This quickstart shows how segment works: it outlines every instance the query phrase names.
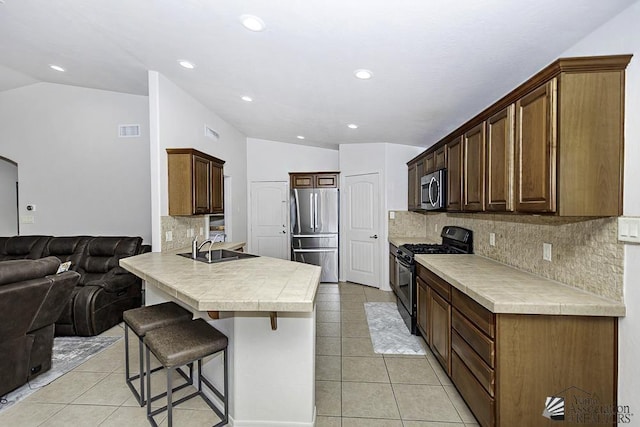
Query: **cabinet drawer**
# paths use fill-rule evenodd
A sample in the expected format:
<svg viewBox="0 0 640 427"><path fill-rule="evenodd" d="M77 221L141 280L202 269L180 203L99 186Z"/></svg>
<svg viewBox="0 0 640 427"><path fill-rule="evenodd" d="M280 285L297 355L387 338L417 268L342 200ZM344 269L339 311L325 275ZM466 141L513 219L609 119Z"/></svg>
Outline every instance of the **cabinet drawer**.
<svg viewBox="0 0 640 427"><path fill-rule="evenodd" d="M485 390L465 365L455 352L452 353L452 373L451 377L455 385L479 423L483 427L493 427L495 424L495 401Z"/></svg>
<svg viewBox="0 0 640 427"><path fill-rule="evenodd" d="M452 332L452 349L474 375L478 381L489 394L494 398L495 382L495 373L494 369L491 369L466 341L455 331Z"/></svg>
<svg viewBox="0 0 640 427"><path fill-rule="evenodd" d="M461 314L458 310L454 309L452 313L452 326L456 331L491 368L495 367L495 343L473 324Z"/></svg>
<svg viewBox="0 0 640 427"><path fill-rule="evenodd" d="M456 308L481 330L491 338L495 338L495 315L463 293L456 289L453 289L452 298L453 300L452 305Z"/></svg>
<svg viewBox="0 0 640 427"><path fill-rule="evenodd" d="M315 184L316 188L338 188L338 174L320 174L316 176Z"/></svg>
<svg viewBox="0 0 640 427"><path fill-rule="evenodd" d="M452 301L451 300L451 287L448 283L432 272L426 268L418 264L417 269L418 276L423 280L443 298L448 302Z"/></svg>

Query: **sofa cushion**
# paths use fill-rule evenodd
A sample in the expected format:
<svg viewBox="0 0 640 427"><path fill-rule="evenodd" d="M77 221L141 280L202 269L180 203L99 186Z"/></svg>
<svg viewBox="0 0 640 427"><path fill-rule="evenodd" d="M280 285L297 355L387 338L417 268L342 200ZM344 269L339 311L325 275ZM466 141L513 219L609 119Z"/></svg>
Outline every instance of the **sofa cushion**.
<svg viewBox="0 0 640 427"><path fill-rule="evenodd" d="M32 236L15 236L7 238L4 244L4 248L0 254L0 260L27 259L37 259L43 256L44 249L51 236L42 236L34 235Z"/></svg>
<svg viewBox="0 0 640 427"><path fill-rule="evenodd" d="M0 262L0 285L25 281L32 279L41 278L48 275L55 274L60 264L60 260L55 257L48 257L35 260L26 259L20 260L10 260Z"/></svg>
<svg viewBox="0 0 640 427"><path fill-rule="evenodd" d="M140 237L95 237L89 241L81 264L82 284L85 285L90 282L102 280L107 274L112 275L127 273L119 267L119 260L126 257L133 256L139 253L142 240Z"/></svg>
<svg viewBox="0 0 640 427"><path fill-rule="evenodd" d="M55 256L62 262L70 261L72 270L79 266L81 259L89 241L91 240L91 236L75 236L71 237L53 237L48 241L44 251L43 256Z"/></svg>

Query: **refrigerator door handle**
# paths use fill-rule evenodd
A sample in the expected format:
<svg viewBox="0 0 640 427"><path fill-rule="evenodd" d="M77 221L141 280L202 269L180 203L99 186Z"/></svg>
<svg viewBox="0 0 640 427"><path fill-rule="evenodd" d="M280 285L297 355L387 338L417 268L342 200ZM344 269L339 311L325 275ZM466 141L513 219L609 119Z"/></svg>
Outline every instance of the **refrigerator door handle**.
<svg viewBox="0 0 640 427"><path fill-rule="evenodd" d="M294 199L296 214L295 222L294 227L294 233L295 231L296 226L297 228L298 233L302 233L300 218L300 209L298 191L297 189L294 189Z"/></svg>
<svg viewBox="0 0 640 427"><path fill-rule="evenodd" d="M314 229L315 229L319 228L318 217L318 193L314 193Z"/></svg>
<svg viewBox="0 0 640 427"><path fill-rule="evenodd" d="M310 226L312 230L315 230L314 218L313 209L313 193L310 193L309 196L309 204L310 222Z"/></svg>

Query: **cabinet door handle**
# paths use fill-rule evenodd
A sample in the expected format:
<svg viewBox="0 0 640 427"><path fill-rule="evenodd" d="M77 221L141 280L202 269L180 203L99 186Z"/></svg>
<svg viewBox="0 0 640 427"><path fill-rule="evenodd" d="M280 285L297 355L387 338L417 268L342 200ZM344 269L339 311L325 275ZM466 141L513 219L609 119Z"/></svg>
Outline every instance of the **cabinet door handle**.
<svg viewBox="0 0 640 427"><path fill-rule="evenodd" d="M379 237L377 236L379 235L375 234L371 236L368 236L373 239L377 239Z"/></svg>

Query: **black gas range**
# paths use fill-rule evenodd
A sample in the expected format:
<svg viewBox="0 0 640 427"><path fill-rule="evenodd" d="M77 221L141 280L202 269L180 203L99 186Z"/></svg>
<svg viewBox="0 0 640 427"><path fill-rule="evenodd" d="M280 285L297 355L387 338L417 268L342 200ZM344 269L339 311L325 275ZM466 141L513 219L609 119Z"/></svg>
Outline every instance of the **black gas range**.
<svg viewBox="0 0 640 427"><path fill-rule="evenodd" d="M473 254L473 234L471 230L454 226L444 226L441 233L442 244L408 244L400 246L395 254L397 263L394 291L397 296L397 303L399 312L412 334L416 334L417 308L415 261L414 256L418 254Z"/></svg>

